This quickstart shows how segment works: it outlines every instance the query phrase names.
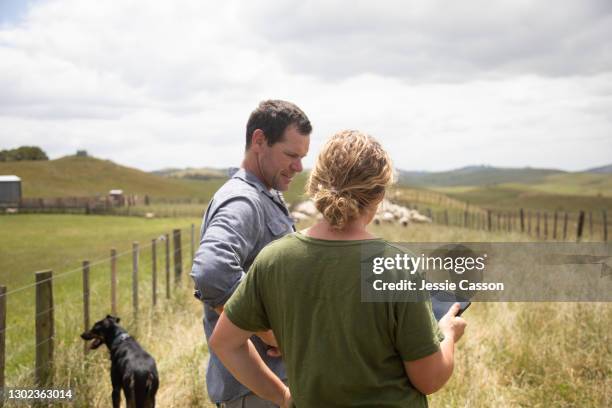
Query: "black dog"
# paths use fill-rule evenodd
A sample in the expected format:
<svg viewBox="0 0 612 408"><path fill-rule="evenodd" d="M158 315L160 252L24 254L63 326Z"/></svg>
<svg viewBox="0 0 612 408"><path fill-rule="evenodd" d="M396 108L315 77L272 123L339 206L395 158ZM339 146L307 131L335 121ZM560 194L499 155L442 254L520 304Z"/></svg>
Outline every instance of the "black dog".
<svg viewBox="0 0 612 408"><path fill-rule="evenodd" d="M120 318L107 315L104 319L96 322L90 330L80 334L84 340L93 340L90 345L90 349L96 349L104 342L110 351L111 365L112 396L113 408L120 408L120 391L123 389L127 407L144 408L155 408L155 397L159 384L159 380L155 361L119 324Z"/></svg>

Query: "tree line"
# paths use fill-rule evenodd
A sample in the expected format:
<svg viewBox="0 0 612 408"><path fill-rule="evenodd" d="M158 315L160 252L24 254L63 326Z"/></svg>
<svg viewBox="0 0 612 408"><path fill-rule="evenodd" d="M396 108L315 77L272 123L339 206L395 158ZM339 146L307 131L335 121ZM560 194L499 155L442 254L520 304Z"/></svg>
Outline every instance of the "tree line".
<svg viewBox="0 0 612 408"><path fill-rule="evenodd" d="M15 149L0 150L0 162L14 161L31 160L49 160L47 155L40 147L36 146L21 146Z"/></svg>

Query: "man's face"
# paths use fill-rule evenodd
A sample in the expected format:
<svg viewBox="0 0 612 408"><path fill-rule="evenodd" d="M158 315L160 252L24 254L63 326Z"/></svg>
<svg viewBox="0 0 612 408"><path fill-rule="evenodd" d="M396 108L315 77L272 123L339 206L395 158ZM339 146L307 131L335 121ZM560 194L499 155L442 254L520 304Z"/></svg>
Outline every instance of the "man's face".
<svg viewBox="0 0 612 408"><path fill-rule="evenodd" d="M295 175L303 170L302 164L302 160L308 152L310 139L308 135L300 134L295 125L290 125L284 132L280 141L271 146L265 142L259 147L258 161L264 184L269 188L273 188L280 191L286 191L290 183Z"/></svg>

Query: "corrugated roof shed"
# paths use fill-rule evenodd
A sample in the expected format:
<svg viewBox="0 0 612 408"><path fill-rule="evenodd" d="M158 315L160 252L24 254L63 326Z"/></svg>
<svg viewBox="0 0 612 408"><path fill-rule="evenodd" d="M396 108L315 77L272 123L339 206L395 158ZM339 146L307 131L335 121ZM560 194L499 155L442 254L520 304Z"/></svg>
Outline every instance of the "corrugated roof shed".
<svg viewBox="0 0 612 408"><path fill-rule="evenodd" d="M8 182L21 181L21 180L18 176L14 175L0 175L0 182Z"/></svg>

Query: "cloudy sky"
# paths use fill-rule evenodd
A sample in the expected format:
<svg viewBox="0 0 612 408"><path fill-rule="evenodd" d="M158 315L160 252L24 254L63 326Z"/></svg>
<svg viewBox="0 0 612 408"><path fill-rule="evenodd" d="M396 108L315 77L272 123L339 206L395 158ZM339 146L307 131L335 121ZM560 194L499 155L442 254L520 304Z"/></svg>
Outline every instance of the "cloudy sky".
<svg viewBox="0 0 612 408"><path fill-rule="evenodd" d="M291 100L304 109L315 127L306 166L310 166L323 141L337 129L356 128L376 136L391 153L397 167L409 170L445 170L478 163L510 167L529 166L577 170L612 163L612 1L604 0L402 1L297 1L107 0L0 0L0 149L39 144L53 159L85 148L92 155L146 170L168 167L206 166L223 167L241 163L246 118L260 100L271 98Z"/></svg>

